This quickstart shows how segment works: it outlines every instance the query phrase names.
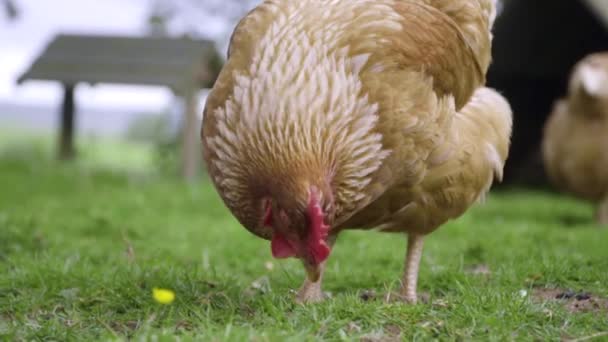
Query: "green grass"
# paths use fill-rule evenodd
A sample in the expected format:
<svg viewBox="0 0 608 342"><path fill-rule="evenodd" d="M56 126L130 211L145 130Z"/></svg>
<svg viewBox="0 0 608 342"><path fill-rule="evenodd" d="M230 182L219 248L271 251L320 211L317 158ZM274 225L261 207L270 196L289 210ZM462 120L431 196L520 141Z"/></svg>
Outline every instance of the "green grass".
<svg viewBox="0 0 608 342"><path fill-rule="evenodd" d="M522 289L531 294L533 286L566 288L608 297L608 230L600 230L590 222L592 206L567 197L524 190L511 190L491 194L487 203L468 212L464 217L448 224L427 238L421 268L419 290L430 294L432 303L411 306L379 300L363 301L359 295L370 288L379 293L398 287L406 242L401 236L368 232L349 232L341 236L330 259L324 287L333 297L324 303L304 306L294 304L291 291L299 286L305 274L297 260L271 261L269 244L250 235L231 217L208 182L187 185L175 179L127 171L90 162L91 158L75 164L59 165L44 154L12 151L0 158L0 340L70 340L77 341L127 339L194 340L356 340L362 337L378 340L400 336L406 340L558 340L565 337L581 337L608 330L607 312L569 313L561 303L537 303L529 296L522 296ZM177 301L165 307L154 302L151 296L153 286L174 289ZM491 275L474 275L464 271L477 264L488 265Z"/></svg>

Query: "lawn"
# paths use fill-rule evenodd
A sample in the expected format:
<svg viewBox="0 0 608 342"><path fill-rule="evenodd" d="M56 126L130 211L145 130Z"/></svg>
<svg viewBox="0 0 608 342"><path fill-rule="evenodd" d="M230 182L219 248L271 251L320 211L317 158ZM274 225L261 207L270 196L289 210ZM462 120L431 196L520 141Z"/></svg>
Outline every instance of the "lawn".
<svg viewBox="0 0 608 342"><path fill-rule="evenodd" d="M305 274L297 260L272 261L268 242L257 239L241 227L224 208L209 181L186 185L177 179L131 167L132 159L111 158L112 164L93 162L106 153L85 154L81 162L64 165L53 162L46 149L13 149L0 157L0 340L71 340L75 341L136 339L183 340L370 340L554 340L583 338L608 331L608 308L604 299L608 297L608 232L591 223L592 206L566 196L521 189L509 189L491 193L487 202L469 211L465 216L448 224L427 238L421 269L419 290L429 295L428 301L413 306L383 301L382 294L398 287L407 240L397 235L352 231L341 236L329 262L325 285L332 298L320 304L302 306L294 303L292 289L297 289ZM171 305L156 304L151 294L154 287L173 289L177 297Z"/></svg>

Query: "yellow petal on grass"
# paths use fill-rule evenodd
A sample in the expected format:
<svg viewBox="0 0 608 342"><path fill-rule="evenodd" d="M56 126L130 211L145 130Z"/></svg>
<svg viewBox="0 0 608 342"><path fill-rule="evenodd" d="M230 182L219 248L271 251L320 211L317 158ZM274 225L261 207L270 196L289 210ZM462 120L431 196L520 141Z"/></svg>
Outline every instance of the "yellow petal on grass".
<svg viewBox="0 0 608 342"><path fill-rule="evenodd" d="M174 301L175 297L175 293L172 291L167 289L153 288L153 298L158 302L162 304L170 304Z"/></svg>

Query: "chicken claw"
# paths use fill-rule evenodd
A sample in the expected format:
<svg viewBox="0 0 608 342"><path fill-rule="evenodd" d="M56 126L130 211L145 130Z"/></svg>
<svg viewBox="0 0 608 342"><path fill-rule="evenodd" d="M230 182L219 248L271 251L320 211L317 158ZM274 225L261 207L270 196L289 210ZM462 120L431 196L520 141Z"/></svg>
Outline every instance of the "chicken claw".
<svg viewBox="0 0 608 342"><path fill-rule="evenodd" d="M325 299L321 287L321 278L316 282L311 282L310 280L306 279L304 283L298 292L296 296L296 302L300 304L313 303L321 302Z"/></svg>
<svg viewBox="0 0 608 342"><path fill-rule="evenodd" d="M312 266L305 263L306 273L307 271L307 276L303 284L298 292L296 296L296 302L302 304L307 303L311 303L320 302L324 300L324 296L322 290L322 278L325 266L325 262L324 262L317 266Z"/></svg>

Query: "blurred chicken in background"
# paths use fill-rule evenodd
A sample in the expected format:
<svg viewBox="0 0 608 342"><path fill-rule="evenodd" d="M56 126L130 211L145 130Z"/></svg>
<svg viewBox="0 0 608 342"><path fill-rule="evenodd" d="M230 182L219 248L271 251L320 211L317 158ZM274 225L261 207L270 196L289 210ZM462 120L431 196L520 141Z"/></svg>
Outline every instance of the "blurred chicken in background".
<svg viewBox="0 0 608 342"><path fill-rule="evenodd" d="M598 53L590 55L577 64L570 80L569 89L566 98L558 100L545 126L542 150L545 167L551 181L559 188L600 204L596 210L596 219L602 224L608 224L608 53Z"/></svg>

